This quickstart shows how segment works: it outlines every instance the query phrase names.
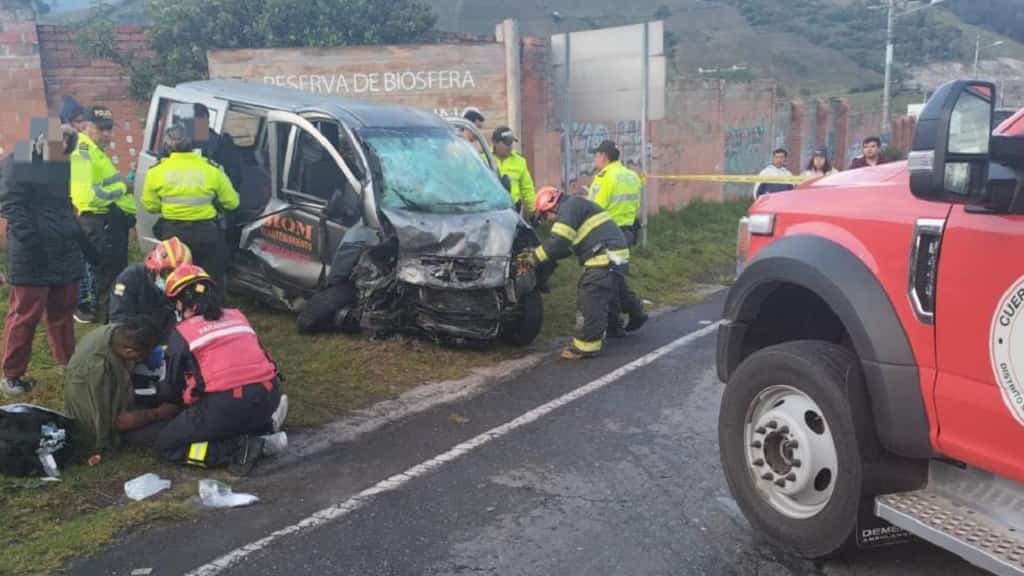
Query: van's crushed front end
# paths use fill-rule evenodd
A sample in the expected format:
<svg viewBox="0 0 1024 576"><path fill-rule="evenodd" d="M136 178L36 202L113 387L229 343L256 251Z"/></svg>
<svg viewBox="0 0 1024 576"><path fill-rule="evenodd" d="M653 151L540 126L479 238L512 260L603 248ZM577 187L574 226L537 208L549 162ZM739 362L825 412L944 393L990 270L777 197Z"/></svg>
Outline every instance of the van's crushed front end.
<svg viewBox="0 0 1024 576"><path fill-rule="evenodd" d="M521 256L538 243L534 232L513 212L508 210L460 215L422 213L399 210L385 210L384 214L393 232L395 242L385 243L393 248L376 251L363 261L356 274L362 302L362 323L369 332L378 334L411 329L423 333L436 340L463 343L493 340L514 327L521 314L520 305L524 295L535 291L536 281L532 269ZM394 282L385 281L392 274Z"/></svg>

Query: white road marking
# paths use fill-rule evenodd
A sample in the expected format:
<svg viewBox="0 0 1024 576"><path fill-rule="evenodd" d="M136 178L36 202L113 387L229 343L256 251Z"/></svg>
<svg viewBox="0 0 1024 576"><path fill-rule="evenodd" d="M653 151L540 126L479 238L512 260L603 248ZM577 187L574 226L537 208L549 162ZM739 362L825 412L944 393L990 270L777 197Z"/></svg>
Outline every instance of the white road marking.
<svg viewBox="0 0 1024 576"><path fill-rule="evenodd" d="M514 419L455 446L443 453L386 479L338 504L320 510L297 523L273 532L265 537L238 548L190 572L185 576L214 576L234 566L249 556L262 550L281 538L316 528L345 516L367 505L380 494L398 489L418 478L430 473L448 463L522 427L535 422L558 409L603 388L673 352L694 342L714 332L721 322L717 322L679 338L589 383L529 411Z"/></svg>

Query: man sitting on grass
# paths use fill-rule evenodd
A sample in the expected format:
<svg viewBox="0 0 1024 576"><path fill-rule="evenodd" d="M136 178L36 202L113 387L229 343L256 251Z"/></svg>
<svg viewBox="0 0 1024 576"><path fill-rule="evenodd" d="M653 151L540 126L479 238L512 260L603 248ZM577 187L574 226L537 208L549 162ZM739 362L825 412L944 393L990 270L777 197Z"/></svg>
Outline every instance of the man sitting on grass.
<svg viewBox="0 0 1024 576"><path fill-rule="evenodd" d="M64 374L65 413L75 422L76 445L90 454L121 448L123 439L132 444L147 444L155 441L155 429L148 442L144 429L151 424L173 419L180 411L179 407L165 402L156 408L139 410L135 408L130 372L134 364L141 361L160 342L161 328L148 318L136 315L117 323L99 327L84 337L78 344Z"/></svg>

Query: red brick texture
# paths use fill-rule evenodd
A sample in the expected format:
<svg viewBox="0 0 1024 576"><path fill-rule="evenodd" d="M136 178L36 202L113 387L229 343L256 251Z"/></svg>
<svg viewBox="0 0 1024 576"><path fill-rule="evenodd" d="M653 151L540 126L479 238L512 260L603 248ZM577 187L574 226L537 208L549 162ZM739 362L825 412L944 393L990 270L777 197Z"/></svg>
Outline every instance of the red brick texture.
<svg viewBox="0 0 1024 576"><path fill-rule="evenodd" d="M100 105L110 107L115 117L114 139L109 153L122 171L127 172L135 161L140 150L148 103L140 103L131 97L129 72L113 62L95 60L81 53L76 45L74 30L64 26L40 25L38 29L42 75L45 85L46 100L51 114L57 114L63 96L72 95L85 106ZM137 26L119 26L116 30L116 39L119 52L127 54L136 54L147 49L144 29Z"/></svg>
<svg viewBox="0 0 1024 576"><path fill-rule="evenodd" d="M45 96L38 42L31 3L27 0L9 0L0 4L0 92L3 98L3 105L0 111L0 157L11 150L15 142L28 137L28 131L31 118L46 115Z"/></svg>

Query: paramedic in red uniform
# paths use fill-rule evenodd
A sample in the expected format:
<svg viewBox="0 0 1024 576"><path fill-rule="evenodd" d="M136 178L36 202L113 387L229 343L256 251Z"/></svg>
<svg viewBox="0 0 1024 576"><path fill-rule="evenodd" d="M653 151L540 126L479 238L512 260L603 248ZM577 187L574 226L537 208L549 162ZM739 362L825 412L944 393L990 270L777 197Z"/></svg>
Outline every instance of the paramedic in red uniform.
<svg viewBox="0 0 1024 576"><path fill-rule="evenodd" d="M279 431L286 405L282 402L277 368L244 315L237 309L223 308L210 276L198 266L188 264L177 267L167 278L165 290L182 319L169 338L167 353L167 378L173 388L180 390L186 409L161 431L157 443L160 456L167 460L210 468L227 466L232 474L247 475L261 456L278 454L287 447L287 435Z"/></svg>

